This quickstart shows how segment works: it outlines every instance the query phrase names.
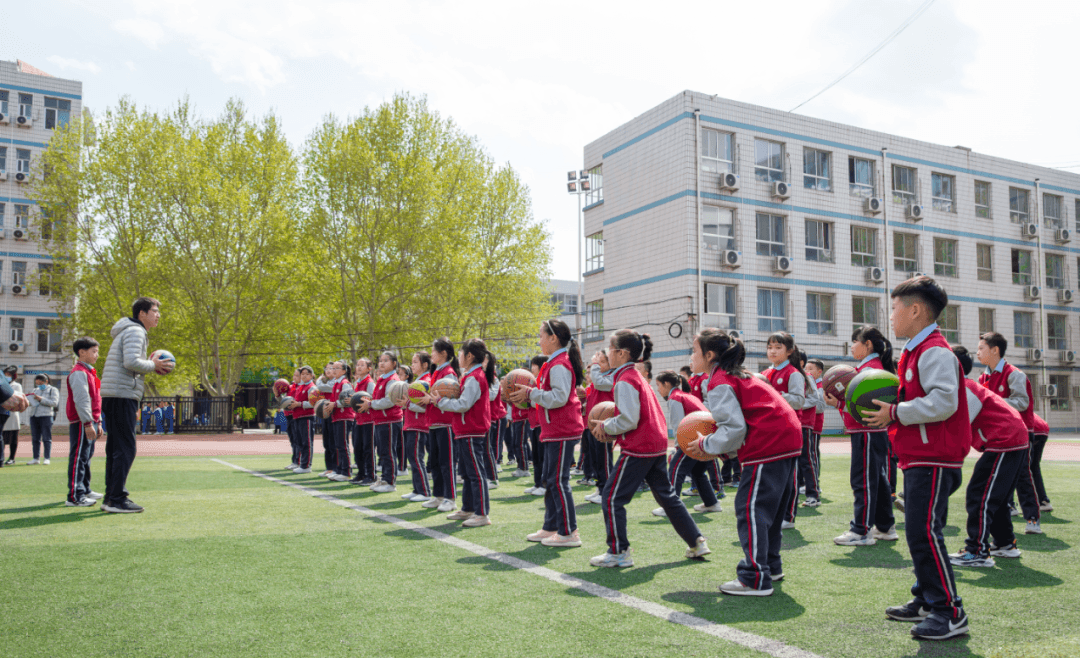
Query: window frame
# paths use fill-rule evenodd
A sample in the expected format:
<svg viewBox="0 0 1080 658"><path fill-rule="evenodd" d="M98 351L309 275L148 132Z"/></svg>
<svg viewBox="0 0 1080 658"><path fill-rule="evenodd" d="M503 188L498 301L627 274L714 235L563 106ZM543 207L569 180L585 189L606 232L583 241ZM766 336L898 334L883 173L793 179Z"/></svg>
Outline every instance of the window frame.
<svg viewBox="0 0 1080 658"><path fill-rule="evenodd" d="M1068 344L1068 320L1066 314L1046 313L1047 342L1047 349L1065 351L1069 349Z"/></svg>
<svg viewBox="0 0 1080 658"><path fill-rule="evenodd" d="M768 213L756 212L755 217L755 245L757 254L770 257L786 256L786 216ZM760 236L760 230L762 218L767 218L768 224L769 239L763 241ZM779 232L779 241L776 240L776 232Z"/></svg>
<svg viewBox="0 0 1080 658"><path fill-rule="evenodd" d="M19 116L27 117L32 119L33 115L33 94L18 93L19 111L18 117Z"/></svg>
<svg viewBox="0 0 1080 658"><path fill-rule="evenodd" d="M60 331L55 329L59 326L59 322L55 320L38 318L35 322L36 344L37 352L42 353L60 353L62 348L62 336ZM45 349L42 349L42 339L44 338Z"/></svg>
<svg viewBox="0 0 1080 658"><path fill-rule="evenodd" d="M1034 316L1034 312L1024 311L1013 311L1014 326L1013 345L1017 348L1027 349L1035 347ZM1026 329L1031 333L1022 333L1021 329Z"/></svg>
<svg viewBox="0 0 1080 658"><path fill-rule="evenodd" d="M853 331L865 326L879 326L880 310L877 297L872 297L852 296L852 311ZM866 317L868 307L873 309L873 318L870 322ZM859 314L864 318L861 322L856 319ZM860 313L855 312L858 306Z"/></svg>
<svg viewBox="0 0 1080 658"><path fill-rule="evenodd" d="M27 261L12 261L12 285L20 285L24 286L28 285L27 278Z"/></svg>
<svg viewBox="0 0 1080 658"><path fill-rule="evenodd" d="M836 298L833 294L811 291L807 291L806 296L807 322L807 333L811 335L826 336L836 336L836 325Z"/></svg>
<svg viewBox="0 0 1080 658"><path fill-rule="evenodd" d="M979 329L980 336L984 333L995 331L996 321L994 308L980 307L978 315ZM990 322L984 322L987 318Z"/></svg>
<svg viewBox="0 0 1080 658"><path fill-rule="evenodd" d="M719 173L734 172L734 134L709 128L701 127L701 150L702 172ZM726 142L726 154L729 159L721 158L722 142ZM717 155L710 155L713 151Z"/></svg>
<svg viewBox="0 0 1080 658"><path fill-rule="evenodd" d="M15 223L13 228L20 229L29 230L30 206L29 204L12 204L14 207L14 213Z"/></svg>
<svg viewBox="0 0 1080 658"><path fill-rule="evenodd" d="M958 278L958 254L959 246L958 241L945 238L935 238L933 247L934 255L934 272L935 276L951 278ZM949 257L949 252L951 252L951 261L939 259L939 256Z"/></svg>
<svg viewBox="0 0 1080 658"><path fill-rule="evenodd" d="M702 206L703 211L702 222L702 240L706 248L713 249L719 251L736 248L735 233L735 209L722 206L716 206L706 204ZM706 215L715 211L717 218L722 218L725 212L730 213L731 223L726 225L730 228L730 235L723 235L719 230L724 224L718 220L710 224L711 218ZM717 226L717 231L713 233L707 231L708 226ZM710 244L711 238L715 238L715 246ZM728 246L724 246L725 239Z"/></svg>
<svg viewBox="0 0 1080 658"><path fill-rule="evenodd" d="M805 254L805 259L809 262L827 263L831 264L835 263L834 228L833 222L817 219L805 218L805 242L804 246ZM823 246L811 245L812 228L814 224L813 239L827 244Z"/></svg>
<svg viewBox="0 0 1080 658"><path fill-rule="evenodd" d="M832 183L832 153L818 149L803 147L804 157L803 188L808 189L831 192L833 188ZM813 171L808 171L809 167Z"/></svg>
<svg viewBox="0 0 1080 658"><path fill-rule="evenodd" d="M768 183L784 181L785 143L755 137L755 149L754 168L755 180ZM761 166L762 157L758 148L763 145L767 145L768 149L764 156L764 160L769 166ZM774 154L772 147L778 147ZM770 166L777 163L777 167ZM774 159L778 161L773 163Z"/></svg>
<svg viewBox="0 0 1080 658"><path fill-rule="evenodd" d="M584 340L602 339L604 334L603 322L604 300L600 299L585 303L585 312L586 320Z"/></svg>
<svg viewBox="0 0 1080 658"><path fill-rule="evenodd" d="M938 211L956 213L956 181L955 176L933 172L931 173L932 202L933 208Z"/></svg>
<svg viewBox="0 0 1080 658"><path fill-rule="evenodd" d="M1063 196L1043 192L1043 225L1052 228L1065 228L1065 201ZM1051 205L1056 215L1050 215Z"/></svg>
<svg viewBox="0 0 1080 658"><path fill-rule="evenodd" d="M1066 289L1067 275L1064 255L1046 252L1044 255L1044 279L1045 287L1049 289Z"/></svg>
<svg viewBox="0 0 1080 658"><path fill-rule="evenodd" d="M1013 285L1032 285L1034 273L1033 269L1032 252L1027 250L1012 248L1010 254L1010 265ZM1025 258L1027 262L1027 273L1023 272L1023 261Z"/></svg>
<svg viewBox="0 0 1080 658"><path fill-rule="evenodd" d="M590 187L585 193L584 205L587 207L603 201L603 181L602 164L587 170Z"/></svg>
<svg viewBox="0 0 1080 658"><path fill-rule="evenodd" d="M917 182L918 170L915 168L896 164L892 164L892 198L895 203L909 206L917 203ZM910 190L898 188L898 183L910 184ZM910 181L904 181L905 173L909 174Z"/></svg>
<svg viewBox="0 0 1080 658"><path fill-rule="evenodd" d="M1053 384L1057 386L1057 395L1049 399L1050 411L1062 411L1066 412L1071 411L1071 404L1070 400L1071 390L1071 377L1067 374L1049 374L1047 379L1049 384Z"/></svg>
<svg viewBox="0 0 1080 658"><path fill-rule="evenodd" d="M705 317L705 326L729 330L737 329L738 312L737 303L737 286L714 282L704 282L703 287L703 313ZM724 312L712 309L710 303L710 294L714 290L716 294L716 306L724 305ZM712 322L711 318L716 318L716 322Z"/></svg>
<svg viewBox="0 0 1080 658"><path fill-rule="evenodd" d="M776 331L787 331L788 324L787 313L787 299L788 291L783 289L776 289L759 287L757 291L757 309L758 331L766 333L772 333ZM780 315L762 315L762 293L768 294L768 311L772 312L776 310L774 306L779 305Z"/></svg>
<svg viewBox="0 0 1080 658"><path fill-rule="evenodd" d="M37 263L37 270L38 292L40 296L51 296L53 287L52 282L54 267L54 263Z"/></svg>
<svg viewBox="0 0 1080 658"><path fill-rule="evenodd" d="M23 173L27 175L31 174L31 160L32 154L30 149L22 149L16 148L16 173Z"/></svg>
<svg viewBox="0 0 1080 658"><path fill-rule="evenodd" d="M944 308L939 316L938 321L939 328L944 338L951 344L959 344L960 340L960 306L950 304Z"/></svg>
<svg viewBox="0 0 1080 658"><path fill-rule="evenodd" d="M977 281L993 282L993 245L986 243L976 243L976 261Z"/></svg>
<svg viewBox="0 0 1080 658"><path fill-rule="evenodd" d="M603 232L600 231L586 237L586 266L585 273L598 271L604 268L604 247Z"/></svg>
<svg viewBox="0 0 1080 658"><path fill-rule="evenodd" d="M874 267L878 266L878 261L876 252L877 228L858 226L851 226L851 227L851 264L855 266L864 267ZM866 233L866 241L872 251L868 252L859 251L857 248L863 246L856 243L856 234Z"/></svg>
<svg viewBox="0 0 1080 658"><path fill-rule="evenodd" d="M25 318L11 317L13 318L9 318L9 334L11 342L24 342L25 332Z"/></svg>
<svg viewBox="0 0 1080 658"><path fill-rule="evenodd" d="M985 219L992 219L992 207L991 203L992 195L992 184L988 182L976 180L974 181L975 217ZM980 203L980 187L984 190L985 201L984 205Z"/></svg>
<svg viewBox="0 0 1080 658"><path fill-rule="evenodd" d="M917 272L920 270L919 247L919 238L918 234L894 232L893 269L898 272L909 273ZM914 252L913 256L908 256L906 247L904 253L898 256L896 251L899 244L898 240L904 240L905 247L909 238L913 244L912 251ZM900 267L900 261L907 262L913 262L913 267L910 269Z"/></svg>
<svg viewBox="0 0 1080 658"><path fill-rule="evenodd" d="M1030 220L1030 190L1010 186L1009 190L1010 202L1010 222L1016 224L1027 224Z"/></svg>
<svg viewBox="0 0 1080 658"><path fill-rule="evenodd" d="M849 195L854 197L863 198L873 198L876 194L875 160L853 156L849 156ZM859 174L859 163L866 163L868 166L868 182L864 183L858 182Z"/></svg>

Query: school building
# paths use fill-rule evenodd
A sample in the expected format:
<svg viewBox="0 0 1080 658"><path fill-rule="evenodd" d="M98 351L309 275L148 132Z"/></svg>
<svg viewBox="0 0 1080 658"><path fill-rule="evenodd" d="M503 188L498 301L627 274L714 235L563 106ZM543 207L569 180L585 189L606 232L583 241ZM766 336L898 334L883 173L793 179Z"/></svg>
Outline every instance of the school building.
<svg viewBox="0 0 1080 658"><path fill-rule="evenodd" d="M919 272L935 277L948 291L951 303L938 321L947 339L975 350L980 332L998 330L1010 341L1006 359L1026 371L1034 386L1036 409L1055 431L1080 432L1080 300L1080 236L1080 175L976 153L965 147L938 145L685 90L585 146L583 163L591 182L585 208L585 351L608 332L627 325L651 334L655 344L654 371L686 365L693 336L702 325L738 331L748 346L748 368L765 369L765 338L775 330L792 332L801 347L827 364L851 363L850 336L855 326L874 323L888 335L889 290ZM840 428L839 416L830 410L825 428ZM904 340L894 340L897 358Z"/></svg>

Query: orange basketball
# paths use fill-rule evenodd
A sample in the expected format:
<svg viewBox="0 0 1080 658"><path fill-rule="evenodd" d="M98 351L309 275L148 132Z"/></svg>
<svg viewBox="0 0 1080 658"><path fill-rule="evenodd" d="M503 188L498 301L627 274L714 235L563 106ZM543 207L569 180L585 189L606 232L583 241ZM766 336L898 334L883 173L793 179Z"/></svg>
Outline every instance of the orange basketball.
<svg viewBox="0 0 1080 658"><path fill-rule="evenodd" d="M317 386L311 386L308 392L308 401L311 405L315 405L319 400L323 399L323 394L319 391Z"/></svg>
<svg viewBox="0 0 1080 658"><path fill-rule="evenodd" d="M445 378L437 381L431 388L432 392L436 392L442 397L454 399L460 397L460 386L458 382L450 378Z"/></svg>
<svg viewBox="0 0 1080 658"><path fill-rule="evenodd" d="M685 453L689 445L698 438L698 433L707 436L716 431L717 426L710 412L706 411L697 411L686 415L679 424L676 434L679 447ZM713 458L709 457L706 461Z"/></svg>
<svg viewBox="0 0 1080 658"><path fill-rule="evenodd" d="M593 422L600 421L606 421L616 415L616 406L613 402L607 401L603 401L596 404L589 413L588 419L589 419L590 430ZM607 443L615 442L617 436L605 435L607 440L597 439Z"/></svg>
<svg viewBox="0 0 1080 658"><path fill-rule="evenodd" d="M517 385L524 385L532 387L536 387L536 380L531 371L523 369L515 369L508 373L502 380L502 396L508 400L510 399L510 394L518 390ZM520 409L524 409L528 408L528 404L522 405L515 404L514 406Z"/></svg>

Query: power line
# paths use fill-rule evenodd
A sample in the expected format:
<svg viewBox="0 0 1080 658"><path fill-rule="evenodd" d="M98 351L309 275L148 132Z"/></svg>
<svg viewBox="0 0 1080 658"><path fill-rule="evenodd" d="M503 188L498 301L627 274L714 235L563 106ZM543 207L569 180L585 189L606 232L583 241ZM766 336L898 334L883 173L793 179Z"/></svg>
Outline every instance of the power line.
<svg viewBox="0 0 1080 658"><path fill-rule="evenodd" d="M821 90L809 98L793 108L789 112L793 112L822 94L829 89L837 84L860 67L892 41L932 5L935 0L927 0L924 4L892 33L872 50L866 55L859 60L850 68L840 76Z"/></svg>

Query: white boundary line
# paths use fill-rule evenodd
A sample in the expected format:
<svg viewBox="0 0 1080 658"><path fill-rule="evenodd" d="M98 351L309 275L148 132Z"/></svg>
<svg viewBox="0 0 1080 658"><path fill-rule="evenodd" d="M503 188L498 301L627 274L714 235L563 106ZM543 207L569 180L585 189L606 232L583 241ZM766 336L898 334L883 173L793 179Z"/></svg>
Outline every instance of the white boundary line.
<svg viewBox="0 0 1080 658"><path fill-rule="evenodd" d="M819 655L783 643L694 616L587 581L540 566L520 559L399 518L383 514L362 506L354 504L312 488L271 476L214 458L212 461L266 480L294 488L314 497L462 549L477 555L544 578L561 585L572 587L590 594L676 624L779 658L823 658Z"/></svg>

